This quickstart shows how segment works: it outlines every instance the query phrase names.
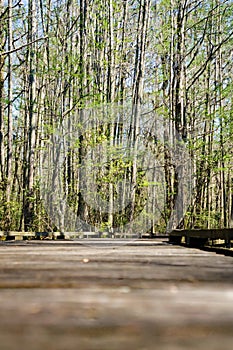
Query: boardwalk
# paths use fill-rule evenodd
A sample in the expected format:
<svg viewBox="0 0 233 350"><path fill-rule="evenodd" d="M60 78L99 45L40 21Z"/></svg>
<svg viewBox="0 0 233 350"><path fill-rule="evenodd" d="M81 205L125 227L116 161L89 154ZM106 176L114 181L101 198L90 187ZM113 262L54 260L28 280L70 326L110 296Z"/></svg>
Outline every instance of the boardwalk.
<svg viewBox="0 0 233 350"><path fill-rule="evenodd" d="M233 258L195 249L169 245L161 239L148 241L138 240L133 241L107 240L63 241L0 242L0 298L1 302L0 315L0 350L83 350L140 350L161 350L192 349L231 350L233 342Z"/></svg>

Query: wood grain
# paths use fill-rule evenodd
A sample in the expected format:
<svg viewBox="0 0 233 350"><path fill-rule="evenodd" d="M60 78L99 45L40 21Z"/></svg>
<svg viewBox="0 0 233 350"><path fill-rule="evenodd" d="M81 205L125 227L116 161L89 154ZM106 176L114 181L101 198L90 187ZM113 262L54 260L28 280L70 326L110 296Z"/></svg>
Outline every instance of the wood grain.
<svg viewBox="0 0 233 350"><path fill-rule="evenodd" d="M101 350L130 349L160 349L164 350L189 349L232 349L233 333L233 258L212 253L178 246L172 246L161 240L102 240L62 241L16 241L0 243L0 342L2 350L14 350L19 349L42 350L97 349Z"/></svg>

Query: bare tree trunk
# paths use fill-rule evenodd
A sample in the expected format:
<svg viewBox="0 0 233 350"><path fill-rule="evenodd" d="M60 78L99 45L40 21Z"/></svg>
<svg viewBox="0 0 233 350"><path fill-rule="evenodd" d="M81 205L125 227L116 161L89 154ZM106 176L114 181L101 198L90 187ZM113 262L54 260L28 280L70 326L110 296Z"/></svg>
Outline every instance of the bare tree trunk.
<svg viewBox="0 0 233 350"><path fill-rule="evenodd" d="M120 72L119 80L120 84L120 98L121 104L123 103L124 99L125 84L126 68L127 56L125 50L126 42L125 44L126 37L126 33L128 14L128 1L124 1L123 6L123 20L122 18L123 23L122 28L121 43L120 48L122 55L121 67Z"/></svg>
<svg viewBox="0 0 233 350"><path fill-rule="evenodd" d="M85 90L84 92L85 74L85 64L86 54L85 50L86 30L86 20L88 1L86 0L80 0L80 18L79 41L80 39L79 48L80 57L79 64L79 72L80 76L79 85L80 107L81 107L79 112L80 118L80 123L84 123L84 114L83 107L84 101L83 102ZM78 207L77 214L80 219L85 222L87 220L88 212L87 206L84 199L82 192L85 191L86 185L86 174L84 173L85 169L81 169L79 172L79 182L78 203ZM82 134L79 137L79 152L78 156L79 162L79 166L82 167L85 154L84 138Z"/></svg>
<svg viewBox="0 0 233 350"><path fill-rule="evenodd" d="M5 15L4 14L4 1L0 0L0 182L4 184L5 178L4 172L5 170L5 165L4 167L5 162L5 158L4 139L4 122L3 111L4 105L3 101L4 95L4 72L5 56L2 55L4 48L5 43L4 28Z"/></svg>
<svg viewBox="0 0 233 350"><path fill-rule="evenodd" d="M12 58L10 53L8 56L8 131L7 138L8 142L7 147L7 165L6 174L7 180L6 197L6 201L9 202L10 200L11 189L12 183L12 151L13 153L12 146L13 131L12 110L12 101L13 97L12 90ZM8 0L8 51L12 51L12 43L13 39L12 34L12 0Z"/></svg>
<svg viewBox="0 0 233 350"><path fill-rule="evenodd" d="M132 111L131 132L130 138L133 151L132 158L133 156L132 167L131 184L132 188L131 197L130 219L130 223L133 222L134 217L135 213L136 196L137 182L137 171L138 173L137 164L138 138L138 133L140 113L140 108L143 96L143 85L144 73L145 55L147 40L147 32L149 23L150 1L145 0L141 0L140 5L138 18L137 33L137 42L135 58L134 78L133 87L133 107Z"/></svg>
<svg viewBox="0 0 233 350"><path fill-rule="evenodd" d="M29 75L28 79L29 89L28 94L29 102L29 108L28 112L29 116L28 144L28 164L27 187L26 200L25 204L24 221L26 231L32 228L34 212L34 189L35 163L36 139L37 116L36 107L36 45L35 41L37 36L37 16L36 5L35 0L29 0L29 16L28 31L29 53Z"/></svg>
<svg viewBox="0 0 233 350"><path fill-rule="evenodd" d="M227 214L228 210L227 205L226 188L226 184L225 171L226 173L225 164L225 160L224 160L226 153L224 145L224 131L223 120L222 97L222 52L221 48L220 48L217 55L217 75L216 83L218 83L219 87L216 87L216 91L219 91L217 96L219 107L219 112L220 134L220 139L221 159L220 164L221 170L220 174L221 182L221 214L223 223L223 227L227 227ZM221 27L221 13L219 13L220 9L218 9L218 33L221 33L222 28ZM221 35L219 35L218 39L221 43Z"/></svg>
<svg viewBox="0 0 233 350"><path fill-rule="evenodd" d="M109 3L108 19L109 21L109 43L108 66L108 76L107 93L108 99L107 97L107 102L111 104L113 103L114 99L115 91L115 81L114 76L115 78L114 65L114 49L113 16L113 5L112 0L110 0ZM113 210L114 204L113 187L113 183L114 182L110 181L109 186L109 195L108 218L108 225L110 230L112 230L113 224ZM110 141L109 139L110 145L110 157L111 159L111 150L113 146L114 132L114 123L110 123ZM109 160L109 168L110 174L113 170L113 168L112 159ZM112 105L110 107L110 111L111 117L112 119Z"/></svg>
<svg viewBox="0 0 233 350"><path fill-rule="evenodd" d="M177 39L175 44L176 47L174 55L173 69L174 73L173 79L174 95L174 118L176 130L181 134L183 139L187 138L186 137L186 122L185 99L186 95L185 86L185 76L184 57L185 53L184 49L185 39L185 22L186 16L185 14L186 10L185 5L186 7L186 2L182 0L179 0L177 12L177 16L176 31Z"/></svg>

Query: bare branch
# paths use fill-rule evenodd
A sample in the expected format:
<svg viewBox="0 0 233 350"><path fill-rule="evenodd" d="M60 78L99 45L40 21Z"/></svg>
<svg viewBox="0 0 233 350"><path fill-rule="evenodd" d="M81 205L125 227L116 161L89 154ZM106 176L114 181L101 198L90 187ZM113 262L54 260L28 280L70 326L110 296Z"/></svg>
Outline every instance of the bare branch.
<svg viewBox="0 0 233 350"><path fill-rule="evenodd" d="M45 37L39 38L32 41L28 43L21 45L21 46L11 50L0 53L0 57L3 56L5 56L18 51L28 46L29 46L34 43L42 40L46 40L48 38L47 36Z"/></svg>
<svg viewBox="0 0 233 350"><path fill-rule="evenodd" d="M205 62L204 63L197 71L194 76L191 82L187 88L187 92L189 90L198 79L205 70L209 61L211 60L216 53L222 46L225 43L233 36L233 32L231 32L228 36L217 45L212 47Z"/></svg>

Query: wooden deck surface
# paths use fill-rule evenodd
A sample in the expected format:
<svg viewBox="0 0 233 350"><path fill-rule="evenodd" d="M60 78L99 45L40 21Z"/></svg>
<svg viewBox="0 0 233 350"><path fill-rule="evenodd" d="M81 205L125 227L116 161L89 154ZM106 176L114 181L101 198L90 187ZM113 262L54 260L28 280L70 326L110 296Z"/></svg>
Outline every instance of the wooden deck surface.
<svg viewBox="0 0 233 350"><path fill-rule="evenodd" d="M99 240L65 241L16 241L0 243L0 350L7 350L93 350L146 350L159 349L163 350L190 349L233 350L233 258L195 249L169 245L163 240Z"/></svg>

